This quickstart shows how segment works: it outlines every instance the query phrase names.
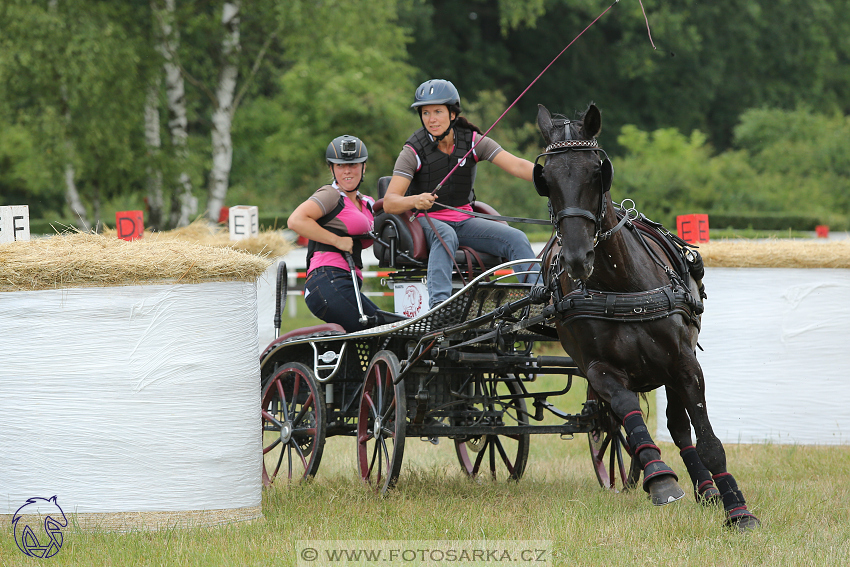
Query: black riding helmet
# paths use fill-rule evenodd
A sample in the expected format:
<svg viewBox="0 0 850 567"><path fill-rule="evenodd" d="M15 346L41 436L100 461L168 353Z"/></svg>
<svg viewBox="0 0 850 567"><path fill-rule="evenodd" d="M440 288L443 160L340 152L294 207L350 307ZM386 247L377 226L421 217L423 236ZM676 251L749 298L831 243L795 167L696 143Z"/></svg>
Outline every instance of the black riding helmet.
<svg viewBox="0 0 850 567"><path fill-rule="evenodd" d="M364 143L356 137L349 135L342 135L331 141L326 150L326 157L328 164L357 163L363 163L367 161L368 157L368 152Z"/></svg>
<svg viewBox="0 0 850 567"><path fill-rule="evenodd" d="M349 135L344 135L338 137L331 141L326 150L326 159L331 171L334 175L334 181L337 182L333 169L332 164L356 163L364 164L361 167L361 178L360 182L355 190L357 190L362 183L365 170L365 163L368 158L368 152L364 143L356 137Z"/></svg>
<svg viewBox="0 0 850 567"><path fill-rule="evenodd" d="M457 89L450 81L442 79L431 79L421 84L415 91L415 102L411 104L411 108L416 108L420 116L420 120L424 126L424 122L422 122L420 107L428 105L446 105L449 111L455 113L455 119L451 121L446 131L435 139L437 142L441 141L451 130L457 117L460 113L460 97Z"/></svg>

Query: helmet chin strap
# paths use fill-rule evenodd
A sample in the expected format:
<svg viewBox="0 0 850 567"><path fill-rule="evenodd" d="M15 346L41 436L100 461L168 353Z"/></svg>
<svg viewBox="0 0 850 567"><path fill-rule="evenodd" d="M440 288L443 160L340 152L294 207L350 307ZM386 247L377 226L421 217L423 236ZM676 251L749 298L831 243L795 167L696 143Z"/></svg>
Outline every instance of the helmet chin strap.
<svg viewBox="0 0 850 567"><path fill-rule="evenodd" d="M435 138L435 143L439 144L452 130L455 123L456 119L451 121L446 131L444 132L440 135L436 137Z"/></svg>
<svg viewBox="0 0 850 567"><path fill-rule="evenodd" d="M447 128L443 133L438 136L434 137L435 144L439 144L452 130L458 118L458 114L455 114L455 118L451 119L450 123ZM428 129L425 125L422 115L421 108L419 110L420 121L423 127L427 131Z"/></svg>

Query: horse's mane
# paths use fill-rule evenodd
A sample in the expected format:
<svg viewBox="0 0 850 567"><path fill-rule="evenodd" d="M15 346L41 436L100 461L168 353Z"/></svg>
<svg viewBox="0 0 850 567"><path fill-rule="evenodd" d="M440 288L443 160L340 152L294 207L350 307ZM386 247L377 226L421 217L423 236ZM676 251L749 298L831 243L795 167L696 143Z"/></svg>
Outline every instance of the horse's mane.
<svg viewBox="0 0 850 567"><path fill-rule="evenodd" d="M569 122L571 139L581 139L580 134L583 124L583 118L587 111L587 108L584 112L576 111L576 119L568 119L564 114L552 114L552 122L554 127L552 132L552 134L559 139L552 139L552 142L563 140L562 135L564 125ZM588 106L588 109L595 103L591 102Z"/></svg>

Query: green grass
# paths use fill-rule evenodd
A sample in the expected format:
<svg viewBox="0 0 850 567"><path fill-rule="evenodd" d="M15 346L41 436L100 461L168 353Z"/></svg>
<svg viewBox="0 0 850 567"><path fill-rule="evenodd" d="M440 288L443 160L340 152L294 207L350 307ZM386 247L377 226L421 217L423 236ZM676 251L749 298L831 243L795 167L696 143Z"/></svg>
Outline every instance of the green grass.
<svg viewBox="0 0 850 567"><path fill-rule="evenodd" d="M264 520L215 528L120 534L68 531L62 550L49 561L54 565L296 565L295 540L506 540L552 540L555 565L846 565L850 559L850 495L845 481L850 470L850 449L767 445L761 446L727 445L728 459L753 510L764 521L761 530L742 535L723 528L721 510L699 506L689 498L662 508L651 507L642 490L614 495L599 488L591 471L584 437L568 441L542 435L533 438L528 471L520 483L471 482L460 474L451 444L444 439L438 447L409 438L404 470L394 493L379 498L361 485L354 467L354 439L330 438L319 475L313 482L292 485L280 484L263 493ZM8 527L0 537L0 565L35 565L44 563L22 557ZM683 479L686 475L671 446L662 443L662 449Z"/></svg>
<svg viewBox="0 0 850 567"><path fill-rule="evenodd" d="M115 534L72 529L65 532L65 544L57 555L46 561L25 558L15 545L10 524L0 529L0 565L127 565L280 566L307 565L296 560L295 547L297 540L394 540L400 543L425 540L550 540L554 565L682 565L686 566L727 565L848 565L850 559L850 447L819 447L776 445L726 445L728 463L751 507L764 523L760 530L742 535L723 527L723 510L698 506L692 499L685 469L672 444L660 443L665 460L675 469L688 496L676 504L654 508L641 490L617 494L600 489L591 467L585 435L567 441L554 436L532 436L527 472L520 482L469 481L460 471L451 441L443 438L437 446L408 437L402 473L396 489L382 498L361 485L355 465L355 441L349 436L328 439L318 476L311 483L278 484L263 492L263 519L249 523L215 527ZM583 400L584 384L580 381L556 405L575 413ZM301 301L298 317L286 323L292 328L314 322ZM549 383L531 385L531 389L553 386L560 378L548 377ZM215 435L201 435L202 442L215 444ZM657 417L654 408L649 411L651 424Z"/></svg>

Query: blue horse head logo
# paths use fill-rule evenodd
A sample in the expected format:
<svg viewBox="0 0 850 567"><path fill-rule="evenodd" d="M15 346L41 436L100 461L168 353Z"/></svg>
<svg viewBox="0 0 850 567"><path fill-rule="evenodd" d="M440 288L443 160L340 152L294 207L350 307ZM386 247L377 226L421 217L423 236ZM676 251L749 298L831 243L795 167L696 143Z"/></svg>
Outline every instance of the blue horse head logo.
<svg viewBox="0 0 850 567"><path fill-rule="evenodd" d="M64 513L56 501L58 497L54 496L48 499L35 497L27 500L25 504L18 509L13 517L14 536L17 545L24 554L37 558L48 558L54 556L60 549L63 543L62 529L69 525ZM44 533L37 535L31 526L26 523L23 516L37 516L43 520ZM37 529L39 524L35 524Z"/></svg>

